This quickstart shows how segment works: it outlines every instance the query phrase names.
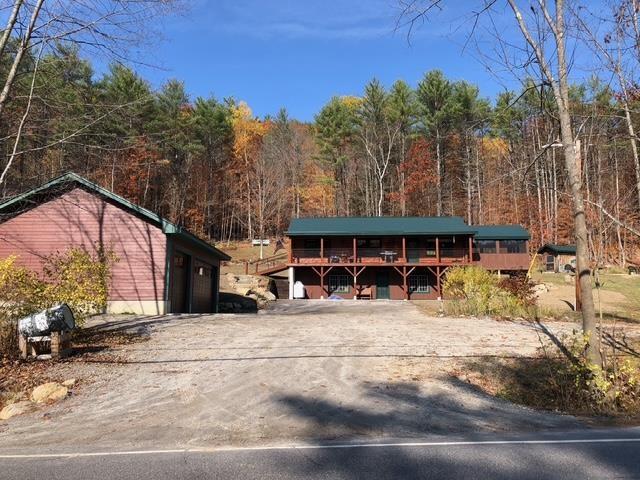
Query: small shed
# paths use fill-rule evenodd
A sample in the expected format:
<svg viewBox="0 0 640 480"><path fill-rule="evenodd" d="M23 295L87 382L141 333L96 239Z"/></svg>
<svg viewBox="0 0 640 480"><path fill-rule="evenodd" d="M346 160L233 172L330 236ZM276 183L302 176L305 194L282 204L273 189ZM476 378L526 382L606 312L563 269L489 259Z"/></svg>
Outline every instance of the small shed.
<svg viewBox="0 0 640 480"><path fill-rule="evenodd" d="M542 261L543 271L552 272L562 272L575 269L576 245L571 245L546 244L538 249L537 253L541 255Z"/></svg>
<svg viewBox="0 0 640 480"><path fill-rule="evenodd" d="M44 257L76 246L94 254L101 249L112 251L118 260L112 267L107 309L111 313L159 314L170 313L208 313L217 311L218 302L220 262L231 259L227 255L180 226L76 174L68 173L0 204L0 258L16 255L18 264L39 272Z"/></svg>

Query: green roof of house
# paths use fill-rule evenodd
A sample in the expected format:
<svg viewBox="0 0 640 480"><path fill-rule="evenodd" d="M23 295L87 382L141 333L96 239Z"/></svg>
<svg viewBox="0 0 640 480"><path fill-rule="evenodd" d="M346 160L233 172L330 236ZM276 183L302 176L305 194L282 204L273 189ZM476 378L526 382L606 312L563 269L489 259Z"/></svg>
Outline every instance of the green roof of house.
<svg viewBox="0 0 640 480"><path fill-rule="evenodd" d="M122 208L161 228L166 235L174 235L186 241L191 242L197 245L223 260L231 260L228 255L188 231L182 227L173 223L154 212L137 205L114 193L74 173L70 172L53 179L42 185L0 203L0 215L5 214L0 220L2 221L9 216L15 216L31 206L39 204L50 199L55 192L65 192L69 187L77 186L102 196Z"/></svg>
<svg viewBox="0 0 640 480"><path fill-rule="evenodd" d="M478 225L474 227L477 231L475 238L479 240L529 240L530 236L528 231L520 225Z"/></svg>
<svg viewBox="0 0 640 480"><path fill-rule="evenodd" d="M461 217L450 216L452 217L336 217L302 218L292 219L286 235L293 236L349 236L353 235L362 236L395 235L473 235L476 231L475 227L468 226Z"/></svg>
<svg viewBox="0 0 640 480"><path fill-rule="evenodd" d="M550 253L554 255L576 255L576 245L562 245L550 244L546 244L538 249L538 254L546 253Z"/></svg>

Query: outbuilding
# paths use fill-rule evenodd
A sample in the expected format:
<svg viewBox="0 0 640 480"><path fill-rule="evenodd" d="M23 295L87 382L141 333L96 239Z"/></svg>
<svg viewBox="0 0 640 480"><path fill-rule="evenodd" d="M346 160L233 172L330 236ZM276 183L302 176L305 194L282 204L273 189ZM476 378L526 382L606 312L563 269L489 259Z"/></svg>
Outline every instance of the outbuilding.
<svg viewBox="0 0 640 480"><path fill-rule="evenodd" d="M0 204L0 258L16 255L18 264L39 272L44 257L56 252L62 252L76 246L94 254L101 250L114 252L117 261L112 265L107 311L113 313L157 314L172 313L208 313L217 311L218 302L220 262L230 260L229 256L186 230L151 211L134 204L122 197L74 173L68 173Z"/></svg>
<svg viewBox="0 0 640 480"><path fill-rule="evenodd" d="M541 255L543 271L552 272L557 272L575 269L576 245L570 245L546 244L538 249L537 253Z"/></svg>

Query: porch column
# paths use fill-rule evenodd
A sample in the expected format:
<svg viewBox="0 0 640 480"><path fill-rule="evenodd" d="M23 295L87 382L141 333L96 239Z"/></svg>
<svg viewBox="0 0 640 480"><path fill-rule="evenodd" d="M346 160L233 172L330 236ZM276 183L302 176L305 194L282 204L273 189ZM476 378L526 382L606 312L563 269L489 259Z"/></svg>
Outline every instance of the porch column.
<svg viewBox="0 0 640 480"><path fill-rule="evenodd" d="M470 235L468 240L469 246L469 261L470 263L473 262L473 237L471 236Z"/></svg>
<svg viewBox="0 0 640 480"><path fill-rule="evenodd" d="M438 265L436 268L437 284L438 300L442 300L441 283L440 272L440 268Z"/></svg>
<svg viewBox="0 0 640 480"><path fill-rule="evenodd" d="M288 270L289 290L289 298L290 300L294 299L294 284L295 280L294 267L289 267Z"/></svg>
<svg viewBox="0 0 640 480"><path fill-rule="evenodd" d="M407 267L403 265L403 287L405 295L405 300L409 300L409 294L407 282ZM404 246L404 237L403 239L403 248Z"/></svg>
<svg viewBox="0 0 640 480"><path fill-rule="evenodd" d="M324 262L324 239L322 236L320 239L320 256L321 262Z"/></svg>
<svg viewBox="0 0 640 480"><path fill-rule="evenodd" d="M407 262L406 247L406 238L404 235L402 238L402 258L403 258L405 263Z"/></svg>
<svg viewBox="0 0 640 480"><path fill-rule="evenodd" d="M292 238L289 239L288 257L288 261L289 263L293 263L293 245L294 239Z"/></svg>
<svg viewBox="0 0 640 480"><path fill-rule="evenodd" d="M435 241L436 251L436 258L438 265L440 262L440 250L439 237L436 237Z"/></svg>
<svg viewBox="0 0 640 480"><path fill-rule="evenodd" d="M356 263L357 261L357 240L355 236L353 239L353 263Z"/></svg>

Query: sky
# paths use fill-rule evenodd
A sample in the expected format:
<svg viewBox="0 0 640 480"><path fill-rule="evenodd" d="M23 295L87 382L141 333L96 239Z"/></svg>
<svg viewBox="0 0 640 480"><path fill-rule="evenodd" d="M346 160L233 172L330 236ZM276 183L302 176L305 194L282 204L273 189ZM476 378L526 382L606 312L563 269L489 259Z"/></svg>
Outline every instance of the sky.
<svg viewBox="0 0 640 480"><path fill-rule="evenodd" d="M161 27L164 39L144 54L144 61L152 66L135 68L157 88L170 78L182 79L191 96L233 97L247 102L257 116L273 115L284 106L291 117L308 122L333 95L360 95L366 83L374 77L389 87L395 80L403 79L413 86L431 69L441 69L452 80L466 79L478 85L482 96L492 98L505 87L505 82L498 82L471 53L462 53L466 28L456 28L465 23L454 10L439 13L436 22L419 26L408 41L406 30L395 31L398 9L398 0L194 0L186 2L190 9L180 13L174 12L163 19Z"/></svg>

